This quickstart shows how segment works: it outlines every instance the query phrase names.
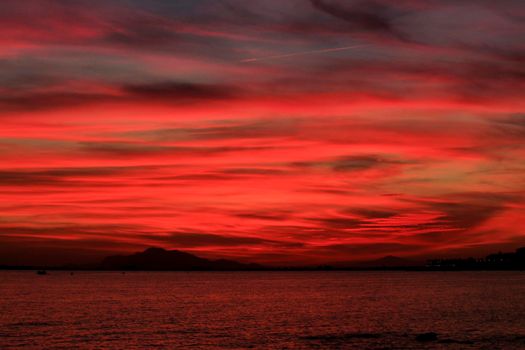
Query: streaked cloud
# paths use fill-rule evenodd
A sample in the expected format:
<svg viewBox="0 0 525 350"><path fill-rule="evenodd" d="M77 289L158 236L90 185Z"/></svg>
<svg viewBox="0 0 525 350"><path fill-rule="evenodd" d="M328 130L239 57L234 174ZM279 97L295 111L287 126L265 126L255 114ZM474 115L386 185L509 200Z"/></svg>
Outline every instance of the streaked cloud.
<svg viewBox="0 0 525 350"><path fill-rule="evenodd" d="M0 263L27 259L56 262L74 259L76 249L84 262L111 252L130 252L154 245L191 251L202 255L278 264L295 264L366 259L391 254L412 257L462 254L476 255L523 243L525 147L525 85L523 5L520 0L424 1L297 0L287 1L196 0L166 1L120 0L98 1L5 0L0 3L0 123L0 189Z"/></svg>

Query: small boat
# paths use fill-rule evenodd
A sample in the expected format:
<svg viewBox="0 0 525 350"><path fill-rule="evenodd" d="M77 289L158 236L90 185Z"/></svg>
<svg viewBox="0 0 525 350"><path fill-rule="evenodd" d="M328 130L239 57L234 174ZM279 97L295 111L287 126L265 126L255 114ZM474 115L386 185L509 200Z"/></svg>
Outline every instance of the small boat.
<svg viewBox="0 0 525 350"><path fill-rule="evenodd" d="M47 271L45 270L38 270L37 273L39 275L46 275L47 273Z"/></svg>

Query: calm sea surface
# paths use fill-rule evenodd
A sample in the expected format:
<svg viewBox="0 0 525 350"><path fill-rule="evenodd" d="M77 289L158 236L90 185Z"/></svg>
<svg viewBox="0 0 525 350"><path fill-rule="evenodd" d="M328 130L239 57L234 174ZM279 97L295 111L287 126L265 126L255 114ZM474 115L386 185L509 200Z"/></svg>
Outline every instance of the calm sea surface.
<svg viewBox="0 0 525 350"><path fill-rule="evenodd" d="M213 272L129 272L125 274L98 272L51 272L43 277L30 272L0 271L0 349L136 349L143 348L188 349L491 349L525 349L525 272ZM424 332L438 332L438 340L426 343L417 341L415 336Z"/></svg>

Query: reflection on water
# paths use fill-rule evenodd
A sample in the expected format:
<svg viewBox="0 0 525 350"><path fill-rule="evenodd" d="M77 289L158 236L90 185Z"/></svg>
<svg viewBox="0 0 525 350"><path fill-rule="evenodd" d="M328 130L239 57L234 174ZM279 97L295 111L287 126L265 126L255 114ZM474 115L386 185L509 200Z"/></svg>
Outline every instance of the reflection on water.
<svg viewBox="0 0 525 350"><path fill-rule="evenodd" d="M68 272L51 272L43 277L31 272L0 271L0 349L42 349L79 347L89 349L187 348L202 349L421 349L525 349L525 272L205 272L136 272L132 273L78 272L71 276Z"/></svg>

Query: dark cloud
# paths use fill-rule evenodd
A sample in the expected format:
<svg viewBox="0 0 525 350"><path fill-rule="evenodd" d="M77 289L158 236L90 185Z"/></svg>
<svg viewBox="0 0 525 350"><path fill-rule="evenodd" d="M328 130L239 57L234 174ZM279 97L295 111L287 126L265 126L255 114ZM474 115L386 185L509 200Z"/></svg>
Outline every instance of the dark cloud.
<svg viewBox="0 0 525 350"><path fill-rule="evenodd" d="M207 181L233 181L238 179L234 176L229 176L221 174L209 173L199 173L195 174L185 174L173 176L156 177L150 178L157 181L178 181L191 182L196 181L194 182Z"/></svg>
<svg viewBox="0 0 525 350"><path fill-rule="evenodd" d="M237 169L226 169L203 173L187 173L179 175L158 177L149 178L153 180L168 181L236 181L247 178L254 177L277 175L281 176L287 174L283 172L275 170L253 169L241 169L237 171Z"/></svg>
<svg viewBox="0 0 525 350"><path fill-rule="evenodd" d="M190 233L178 232L176 233L172 233L166 241L173 245L189 248L191 247L212 246L228 246L251 245L259 245L265 242L265 240L259 238L253 237L225 236L212 234L198 233Z"/></svg>
<svg viewBox="0 0 525 350"><path fill-rule="evenodd" d="M213 23L211 18L202 11L202 6L214 4L200 1L190 4L183 1L172 3L165 1L157 1L150 3L127 0L107 1L88 1L78 0L74 1L50 0L35 1L29 0L22 5L13 0L7 0L0 4L0 18L8 27L18 29L11 32L14 39L25 41L38 40L40 45L68 45L88 47L93 49L104 48L119 48L123 50L174 54L190 56L208 56L210 46L214 47L214 52L217 58L227 59L234 51L230 45L231 37L210 34L213 30L198 30ZM199 7L201 11L194 10Z"/></svg>
<svg viewBox="0 0 525 350"><path fill-rule="evenodd" d="M519 197L511 194L501 193L485 193L469 192L471 193L452 194L447 197L432 201L420 200L411 201L441 214L437 219L431 222L423 224L430 231L434 231L420 237L424 239L430 239L434 238L438 241L440 239L447 240L456 237L460 240L467 240L468 238L464 233L473 234L473 229L477 228L492 218L506 210L507 205L519 200ZM445 229L449 228L456 230L460 233L440 232L440 228Z"/></svg>
<svg viewBox="0 0 525 350"><path fill-rule="evenodd" d="M201 100L225 100L239 97L239 90L230 86L192 83L167 81L169 82L154 83L150 84L132 85L123 86L123 91L132 97L150 100L158 100L175 103L179 102Z"/></svg>
<svg viewBox="0 0 525 350"><path fill-rule="evenodd" d="M71 185L84 183L77 181L82 178L92 178L103 177L129 171L129 168L107 167L95 167L93 168L62 168L18 170L6 170L0 171L0 186L40 186L63 185Z"/></svg>
<svg viewBox="0 0 525 350"><path fill-rule="evenodd" d="M268 175L284 175L287 173L286 172L280 169L266 168L261 168L257 167L259 168L230 168L222 170L220 171L225 174L240 175L263 175L261 176Z"/></svg>
<svg viewBox="0 0 525 350"><path fill-rule="evenodd" d="M235 216L245 219L267 220L270 221L280 221L288 219L290 217L289 213L278 212L268 211L245 211L247 212L236 213Z"/></svg>
<svg viewBox="0 0 525 350"><path fill-rule="evenodd" d="M431 59L422 61L403 58L397 59L376 55L364 60L362 57L334 58L312 67L307 67L308 71L301 72L293 71L287 75L283 74L275 84L281 90L300 88L303 91L344 91L349 96L355 96L356 100L365 95L380 99L405 101L429 98L442 98L465 101L472 103L485 104L506 101L523 100L525 87L525 65L514 61L491 57L489 49L489 55L481 56L479 53L471 57L466 52L458 55L464 58L445 62ZM313 70L316 74L307 73Z"/></svg>
<svg viewBox="0 0 525 350"><path fill-rule="evenodd" d="M123 235L127 234L131 235L143 229L136 225L108 224L78 225L80 224L65 224L61 225L33 226L0 225L0 237L7 236L16 236L39 237L42 239L52 238L57 235L65 237L72 236L85 236L88 238L91 236L102 236L107 237L118 234ZM79 239L82 237L74 237Z"/></svg>
<svg viewBox="0 0 525 350"><path fill-rule="evenodd" d="M440 220L443 223L452 227L465 230L475 228L491 218L504 209L501 203L486 204L473 202L454 203L448 202L450 203L434 203L429 205L433 208L439 210L445 214Z"/></svg>
<svg viewBox="0 0 525 350"><path fill-rule="evenodd" d="M345 156L338 159L332 162L332 168L336 171L355 171L373 168L373 167L396 164L399 163L381 157L375 156Z"/></svg>
<svg viewBox="0 0 525 350"><path fill-rule="evenodd" d="M60 168L23 169L19 170L4 170L0 171L0 186L10 187L15 186L58 186L58 188L65 188L75 186L125 186L125 183L105 182L99 181L114 175L130 175L137 172L141 173L162 168L162 166L124 166L120 167L82 167Z"/></svg>
<svg viewBox="0 0 525 350"><path fill-rule="evenodd" d="M258 151L270 149L272 147L260 146L241 146L237 147L233 146L201 147L167 146L125 142L80 142L78 145L80 150L87 153L111 156L128 157L157 156L166 155L193 156L207 156L211 155L231 152Z"/></svg>
<svg viewBox="0 0 525 350"><path fill-rule="evenodd" d="M159 2L150 5L142 3L138 4L129 4L120 13L111 5L105 23L105 31L95 40L91 41L90 44L103 46L116 47L138 52L142 51L190 57L210 57L210 47L213 47L214 59L222 61L235 59L237 55L233 44L241 35L235 36L236 32L232 30L231 25L221 12L221 8L212 3L205 4L201 1L191 5L173 4L166 2ZM213 15L207 14L203 9L212 7L218 11ZM226 24L225 33L220 32ZM194 10L199 7L201 11Z"/></svg>
<svg viewBox="0 0 525 350"><path fill-rule="evenodd" d="M404 242L428 244L440 244L453 242L460 244L479 239L476 229L484 223L505 210L507 204L520 199L508 194L465 193L457 195L447 199L433 200L422 200L410 201L418 207L397 210L358 208L348 208L341 211L338 216L332 215L321 217L305 218L306 221L319 224L314 230L318 230L316 236L341 239L347 237L377 238L383 235L387 238L401 234L410 236ZM434 218L426 217L431 212ZM310 230L307 234L314 234Z"/></svg>
<svg viewBox="0 0 525 350"><path fill-rule="evenodd" d="M381 99L402 100L425 97L444 97L471 103L484 103L523 98L524 82L524 51L512 38L522 37L523 27L509 29L504 18L496 27L509 34L509 43L485 43L483 34L466 36L471 31L453 32L461 38L446 44L433 41L442 36L439 26L447 14L446 9L454 8L453 19L460 22L460 15L468 9L449 1L443 2L429 1L419 5L411 1L390 2L382 0L365 1L311 0L291 6L272 1L267 5L226 1L219 5L206 1L172 4L162 1L147 4L140 2L96 2L91 7L85 2L33 2L23 6L11 1L3 3L7 19L14 16L19 29L16 33L32 33L44 46L55 42L71 48L60 52L52 49L36 58L31 54L0 60L0 85L6 88L0 99L1 112L62 108L108 102L150 101L154 103L181 104L232 100L261 95L283 95L290 92L325 91L345 91L348 99L354 93L356 99L371 96ZM231 63L234 69L244 47L233 44L213 30L218 27L233 35L242 30L253 30L257 36L282 38L282 43L304 41L305 32L290 32L285 29L295 22L316 28L341 22L347 29L406 41L406 35L417 35L420 24L428 35L427 43L418 43L416 48L451 49L452 53L442 52L444 59L424 56L425 50L418 52L404 51L404 47L387 42L374 43L389 50L387 55L376 48L355 50L343 57L331 55L315 62L305 61L259 82L243 78L239 85L231 85L228 77L213 78L214 84L202 84L202 73L192 71L190 75L199 78L183 80L167 78L125 51L131 48L138 50L161 50L164 54ZM484 14L516 7L516 2L508 1L503 5L488 4L484 1L472 1L467 7L473 11L472 17L485 21ZM108 84L98 92L88 92L78 88L49 92L40 91L37 87L63 85L83 80ZM343 32L335 32L332 40L312 38L304 51L340 46L349 40ZM57 33L61 28L71 26L68 18L75 19L80 32L61 39ZM223 133L245 131L241 130L212 130L199 130L203 137L220 138ZM254 29L235 19L241 13L252 14L257 22ZM105 53L101 48L113 48L125 46L124 53ZM397 19L419 15L418 21L399 24ZM40 12L26 10L25 6L42 11L49 19L45 20L33 14ZM260 51L279 51L272 45L261 45ZM441 80L440 88L426 83L437 78ZM423 11L426 7L436 9L438 15ZM92 28L99 28L91 35L81 36ZM179 76L178 69L173 69L169 76ZM87 57L79 48L92 51ZM256 51L248 44L246 51ZM35 41L31 36L23 40ZM431 17L432 21L425 22L426 17ZM48 27L55 29L46 33Z"/></svg>
<svg viewBox="0 0 525 350"><path fill-rule="evenodd" d="M88 153L126 157L139 156L158 155L172 153L172 154L181 153L189 153L193 154L198 152L197 149L189 147L177 147L157 145L122 142L81 142L79 145L80 150Z"/></svg>
<svg viewBox="0 0 525 350"><path fill-rule="evenodd" d="M454 72L454 67L450 67L450 71L457 80L450 88L452 93L459 99L469 102L491 102L511 100L518 98L522 99L525 95L523 92L525 88L525 69L523 63L518 64L500 61L496 63L492 62L470 62L464 66L464 72Z"/></svg>
<svg viewBox="0 0 525 350"><path fill-rule="evenodd" d="M21 94L20 93L12 95L6 94L0 97L0 113L24 111L28 112L42 110L46 110L82 106L92 104L98 104L110 101L115 100L114 96L109 96L104 94L80 93L70 92L72 93L62 92L44 93L32 92Z"/></svg>
<svg viewBox="0 0 525 350"><path fill-rule="evenodd" d="M315 9L348 23L350 29L357 31L378 33L399 39L403 37L395 27L393 22L395 17L392 14L392 8L388 6L383 2L377 1L351 1L321 0L309 0Z"/></svg>
<svg viewBox="0 0 525 350"><path fill-rule="evenodd" d="M61 91L65 93L88 93L79 88L88 86L92 89L97 86L116 85L123 82L127 83L148 81L152 79L161 79L148 68L144 69L140 64L132 60L123 60L121 56L95 52L87 57L81 49L50 50L38 56L28 52L23 52L18 55L0 58L0 88L13 95L19 94L44 93L47 89L54 92ZM77 91L63 91L63 85L72 86L72 90L77 86Z"/></svg>
<svg viewBox="0 0 525 350"><path fill-rule="evenodd" d="M349 209L345 211L345 212L357 215L362 216L368 219L377 219L388 218L393 216L397 214L397 212L393 210L384 209L362 208L349 208Z"/></svg>
<svg viewBox="0 0 525 350"><path fill-rule="evenodd" d="M198 232L187 232L181 231L179 232L173 232L168 236L147 236L143 237L154 241L161 242L183 248L193 248L211 246L233 247L238 246L280 246L284 247L295 246L302 246L302 244L298 243L264 239L265 238L213 234Z"/></svg>
<svg viewBox="0 0 525 350"><path fill-rule="evenodd" d="M3 88L4 93L0 98L0 112L49 110L107 103L117 104L142 102L171 105L192 104L197 103L236 99L241 97L236 88L229 86L170 81L168 82L145 84L114 85L115 89L121 90L122 94L102 92L98 93L80 92L41 92L37 89L12 91Z"/></svg>
<svg viewBox="0 0 525 350"><path fill-rule="evenodd" d="M508 143L509 140L513 140L516 138L521 139L525 138L525 114L516 114L508 116L494 119L490 121L490 129L487 133L491 136L504 137L502 144L503 143Z"/></svg>
<svg viewBox="0 0 525 350"><path fill-rule="evenodd" d="M309 220L316 222L329 229L344 229L359 228L363 224L362 220L356 218L344 217L328 217L326 218L314 218Z"/></svg>
<svg viewBox="0 0 525 350"><path fill-rule="evenodd" d="M360 171L375 168L403 164L403 162L392 160L385 157L373 155L350 155L336 158L332 160L309 162L295 162L290 164L291 166L300 168L317 167L326 167L337 172L345 172Z"/></svg>
<svg viewBox="0 0 525 350"><path fill-rule="evenodd" d="M117 18L111 22L111 29L101 40L108 43L117 44L133 47L155 49L161 48L166 49L175 47L181 42L182 38L176 31L171 22L166 18L159 16L149 15L133 13L131 17Z"/></svg>
<svg viewBox="0 0 525 350"><path fill-rule="evenodd" d="M223 121L221 125L202 127L186 128L188 127L157 129L151 130L137 131L124 134L127 136L138 137L151 140L166 141L191 140L209 140L267 138L286 137L291 137L297 133L299 126L298 121L290 119L283 118L277 120L273 119L252 121L248 122L230 121Z"/></svg>

